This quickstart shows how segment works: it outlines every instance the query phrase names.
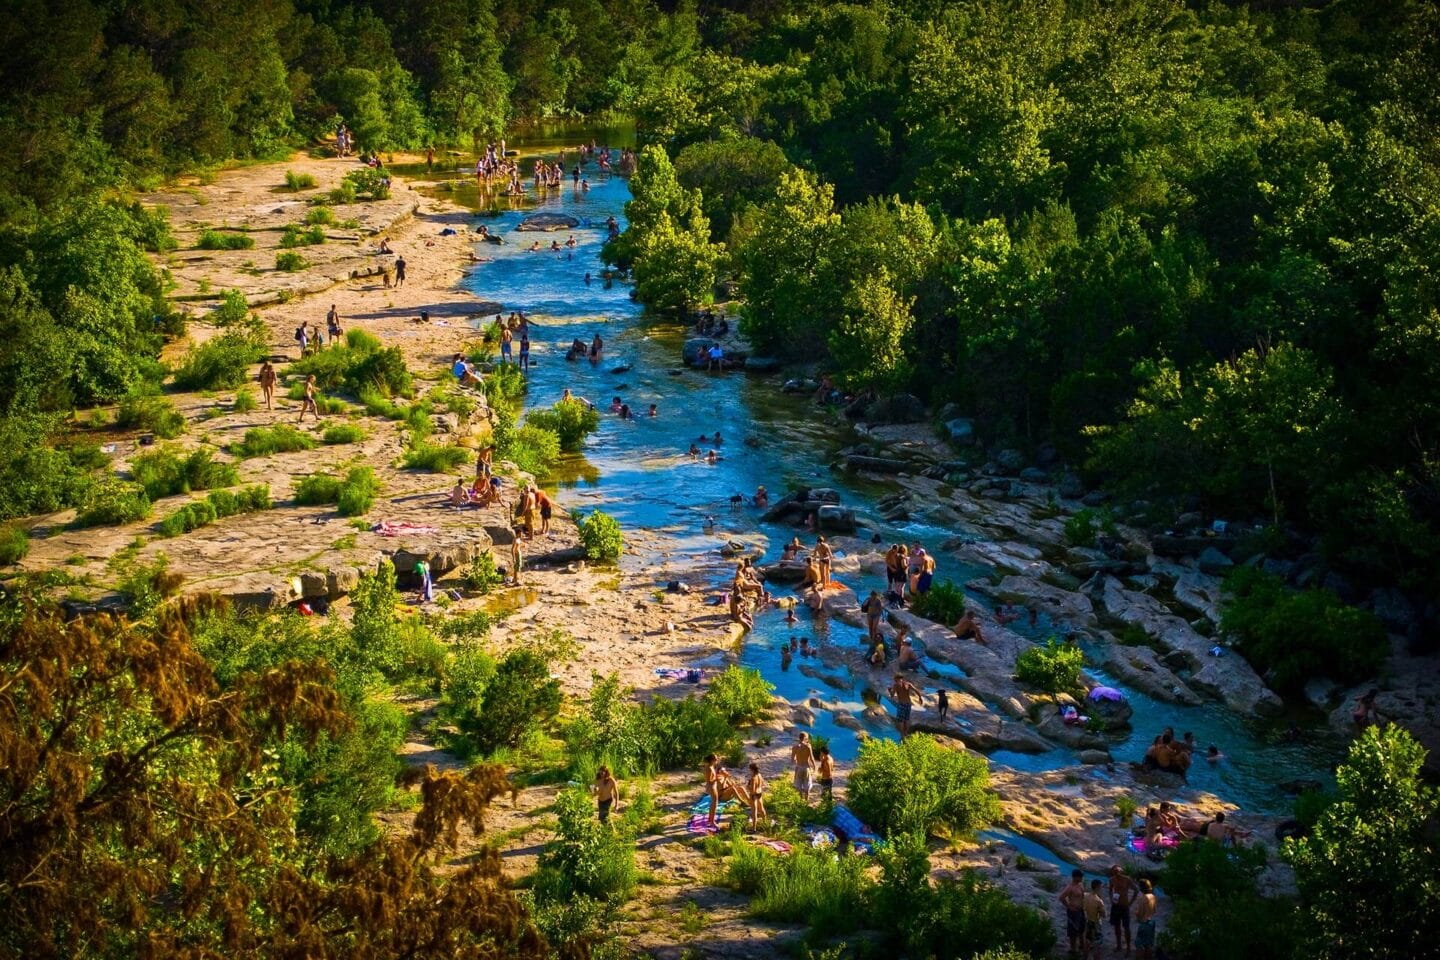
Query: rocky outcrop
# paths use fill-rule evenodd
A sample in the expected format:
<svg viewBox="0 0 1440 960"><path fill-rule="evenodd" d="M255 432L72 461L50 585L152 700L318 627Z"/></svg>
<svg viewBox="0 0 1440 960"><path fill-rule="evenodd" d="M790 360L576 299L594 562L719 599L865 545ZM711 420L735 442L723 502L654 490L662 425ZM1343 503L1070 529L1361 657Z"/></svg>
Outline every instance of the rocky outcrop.
<svg viewBox="0 0 1440 960"><path fill-rule="evenodd" d="M847 468L854 470L886 474L897 474L911 469L911 465L906 461L897 459L852 454L846 456L844 461Z"/></svg>
<svg viewBox="0 0 1440 960"><path fill-rule="evenodd" d="M446 543L406 546L393 552L389 557L397 573L397 582L403 585L410 585L420 582L415 572L417 564L423 561L428 564L432 577L438 577L450 571L467 565L483 550L488 550L492 544L490 536L481 527L470 530L466 539Z"/></svg>
<svg viewBox="0 0 1440 960"><path fill-rule="evenodd" d="M1083 593L1064 589L1031 577L1011 574L1004 577L998 585L983 591L1011 603L1018 603L1047 614L1056 623L1078 628L1086 628L1094 626L1096 622L1093 605L1089 598Z"/></svg>
<svg viewBox="0 0 1440 960"><path fill-rule="evenodd" d="M561 214L549 213L537 213L524 218L514 229L523 232L550 232L577 228L581 222L575 217Z"/></svg>
<svg viewBox="0 0 1440 960"><path fill-rule="evenodd" d="M1124 683L1159 700L1190 706L1200 705L1202 698L1189 688L1181 678L1161 662L1153 649L1141 646L1126 646L1113 641L1104 647L1104 658L1099 665L1113 674Z"/></svg>
<svg viewBox="0 0 1440 960"><path fill-rule="evenodd" d="M1175 615L1158 600L1146 594L1126 589L1113 577L1107 576L1090 585L1091 595L1109 615L1122 623L1139 627L1166 649L1183 655L1191 670L1190 683L1218 697L1233 709L1245 713L1275 715L1282 707L1281 700L1240 656L1230 651L1217 658L1209 655L1214 643L1194 630L1185 620Z"/></svg>

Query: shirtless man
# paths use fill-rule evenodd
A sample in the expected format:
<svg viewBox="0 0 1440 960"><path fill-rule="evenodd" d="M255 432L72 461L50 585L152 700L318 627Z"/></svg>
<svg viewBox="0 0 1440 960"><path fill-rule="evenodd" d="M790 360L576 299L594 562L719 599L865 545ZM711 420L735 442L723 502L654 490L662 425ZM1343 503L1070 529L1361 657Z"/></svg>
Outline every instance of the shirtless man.
<svg viewBox="0 0 1440 960"><path fill-rule="evenodd" d="M954 625L953 630L958 639L972 639L982 645L986 643L981 625L972 608L967 608L959 621Z"/></svg>
<svg viewBox="0 0 1440 960"><path fill-rule="evenodd" d="M788 561L797 559L803 547L798 537L794 537L790 543L786 544L782 551L781 561Z"/></svg>
<svg viewBox="0 0 1440 960"><path fill-rule="evenodd" d="M828 587L831 581L831 577L833 557L833 551L823 535L817 537L817 543L813 553L818 565L820 578L819 589L824 589Z"/></svg>
<svg viewBox="0 0 1440 960"><path fill-rule="evenodd" d="M500 344L502 360L507 363L512 361L512 354L513 332L509 324L501 327L500 340Z"/></svg>
<svg viewBox="0 0 1440 960"><path fill-rule="evenodd" d="M808 804L812 788L812 771L816 763L808 732L801 732L798 737L798 742L793 746L791 755L794 772L794 785Z"/></svg>
<svg viewBox="0 0 1440 960"><path fill-rule="evenodd" d="M1240 830L1227 822L1224 812L1217 812L1213 820L1206 824L1200 834L1207 839L1223 844L1238 845L1241 839L1249 836L1249 832Z"/></svg>
<svg viewBox="0 0 1440 960"><path fill-rule="evenodd" d="M1069 946L1069 951L1072 955L1083 951L1085 946L1085 912L1084 907L1085 893L1082 870L1073 869L1070 881L1060 893L1057 899L1066 912L1066 930Z"/></svg>
<svg viewBox="0 0 1440 960"><path fill-rule="evenodd" d="M317 400L318 391L315 374L307 375L304 387L304 398L298 422L303 422L306 412L310 412L318 423L319 418Z"/></svg>
<svg viewBox="0 0 1440 960"><path fill-rule="evenodd" d="M457 508L465 506L469 501L469 497L462 478L458 478L449 495L449 501L450 505Z"/></svg>
<svg viewBox="0 0 1440 960"><path fill-rule="evenodd" d="M1103 926L1105 915L1105 901L1101 892L1102 884L1101 879L1093 879L1084 899L1085 924L1085 935L1082 950L1082 957L1098 956L1099 947L1103 945Z"/></svg>
<svg viewBox="0 0 1440 960"><path fill-rule="evenodd" d="M915 670L919 668L920 660L908 638L902 638L899 642L899 650L897 660L897 667L901 670Z"/></svg>
<svg viewBox="0 0 1440 960"><path fill-rule="evenodd" d="M1130 907L1136 895L1135 883L1125 874L1120 866L1115 865L1110 868L1109 875L1110 922L1114 930L1116 951L1122 950L1122 929L1123 931L1123 949L1128 953L1131 947Z"/></svg>
<svg viewBox="0 0 1440 960"><path fill-rule="evenodd" d="M739 624L747 630L753 629L753 620L749 611L749 604L740 590L732 589L729 593L729 613L732 621Z"/></svg>
<svg viewBox="0 0 1440 960"><path fill-rule="evenodd" d="M262 366L258 377L267 411L273 410L273 400L277 377L276 373L272 365L267 360Z"/></svg>
<svg viewBox="0 0 1440 960"><path fill-rule="evenodd" d="M597 811L599 822L603 825L608 824L608 818L612 808L618 813L619 807L618 782L613 775L608 766L602 765L598 768L593 787L597 802Z"/></svg>
<svg viewBox="0 0 1440 960"><path fill-rule="evenodd" d="M1152 882L1148 879L1141 879L1139 883L1140 895L1136 908L1137 926L1135 940L1136 956L1142 960L1149 960L1153 959L1156 937L1156 922L1155 918L1158 908L1158 902L1153 890Z"/></svg>
<svg viewBox="0 0 1440 960"><path fill-rule="evenodd" d="M897 720L900 726L902 739L908 735L912 708L915 703L923 704L924 700L923 695L908 678L897 672L888 691L896 704L897 712Z"/></svg>

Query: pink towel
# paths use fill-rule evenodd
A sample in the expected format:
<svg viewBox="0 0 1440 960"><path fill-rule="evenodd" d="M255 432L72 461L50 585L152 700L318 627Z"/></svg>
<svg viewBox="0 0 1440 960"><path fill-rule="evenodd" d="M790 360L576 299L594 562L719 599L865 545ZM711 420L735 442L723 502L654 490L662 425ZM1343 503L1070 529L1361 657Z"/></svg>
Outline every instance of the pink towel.
<svg viewBox="0 0 1440 960"><path fill-rule="evenodd" d="M394 537L409 534L425 534L438 532L438 528L431 525L394 521L383 520L376 523L371 529L378 534L387 537Z"/></svg>
<svg viewBox="0 0 1440 960"><path fill-rule="evenodd" d="M715 835L725 828L725 824L720 821L713 825L708 822L708 817L704 815L697 815L691 817L687 825L688 832L701 835Z"/></svg>

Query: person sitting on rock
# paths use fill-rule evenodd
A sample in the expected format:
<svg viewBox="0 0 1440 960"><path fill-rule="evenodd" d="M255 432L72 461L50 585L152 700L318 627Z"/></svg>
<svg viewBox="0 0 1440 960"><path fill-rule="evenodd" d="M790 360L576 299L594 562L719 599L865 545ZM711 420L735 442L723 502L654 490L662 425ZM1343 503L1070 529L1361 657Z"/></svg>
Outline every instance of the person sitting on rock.
<svg viewBox="0 0 1440 960"><path fill-rule="evenodd" d="M462 507L467 505L470 501L470 496L466 489L462 478L458 478L455 484L452 488L449 495L449 502L452 507Z"/></svg>
<svg viewBox="0 0 1440 960"><path fill-rule="evenodd" d="M954 625L953 630L958 639L972 639L982 645L986 643L981 624L975 614L974 609L966 608L960 620Z"/></svg>

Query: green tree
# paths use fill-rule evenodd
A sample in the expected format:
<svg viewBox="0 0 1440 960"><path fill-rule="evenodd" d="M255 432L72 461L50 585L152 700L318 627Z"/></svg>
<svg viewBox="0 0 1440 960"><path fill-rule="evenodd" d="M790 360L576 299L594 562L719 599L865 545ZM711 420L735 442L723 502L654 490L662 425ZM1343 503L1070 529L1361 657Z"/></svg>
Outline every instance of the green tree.
<svg viewBox="0 0 1440 960"><path fill-rule="evenodd" d="M636 294L640 300L652 309L677 312L685 318L695 306L712 302L717 270L723 255L723 246L711 242L708 221L697 210L686 222L676 223L667 212L662 212L658 220L642 235L633 265Z"/></svg>
<svg viewBox="0 0 1440 960"><path fill-rule="evenodd" d="M1283 853L1295 869L1303 913L1304 955L1324 960L1410 956L1432 947L1440 936L1440 857L1431 826L1440 807L1440 794L1421 777L1426 752L1404 728L1390 724L1368 727L1352 745L1346 762L1337 769L1338 799L1323 813L1308 838L1287 841Z"/></svg>
<svg viewBox="0 0 1440 960"><path fill-rule="evenodd" d="M893 287L891 274L884 266L877 273L862 278L846 299L846 312L830 331L828 340L831 357L841 372L841 382L859 389L893 392L904 385L910 375L910 366L905 353L905 345L914 321L913 312L914 298L903 298Z"/></svg>

